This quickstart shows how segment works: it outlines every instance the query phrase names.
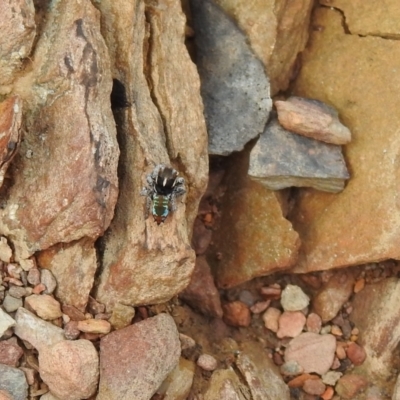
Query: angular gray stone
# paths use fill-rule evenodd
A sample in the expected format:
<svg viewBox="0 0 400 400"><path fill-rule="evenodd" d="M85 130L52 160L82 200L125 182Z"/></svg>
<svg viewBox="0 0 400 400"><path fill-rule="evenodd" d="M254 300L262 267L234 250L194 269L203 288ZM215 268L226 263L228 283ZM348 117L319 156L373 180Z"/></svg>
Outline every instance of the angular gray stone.
<svg viewBox="0 0 400 400"><path fill-rule="evenodd" d="M197 52L196 62L201 80L201 88L209 137L209 154L227 155L234 151L242 150L245 144L262 132L267 121L272 105L269 82L261 62L253 53L250 48L246 37L229 17L216 5L210 0L190 0L192 12Z"/></svg>
<svg viewBox="0 0 400 400"><path fill-rule="evenodd" d="M28 397L28 386L24 372L17 368L11 367L0 363L0 390L4 390L11 394L13 400L26 400Z"/></svg>
<svg viewBox="0 0 400 400"><path fill-rule="evenodd" d="M251 152L250 159L249 174L252 179L260 181L267 187L273 190L278 190L292 186L303 187L312 187L318 190L332 192L338 192L343 190L345 181L349 176L340 146L325 143L289 132L279 125L276 119L268 124Z"/></svg>
<svg viewBox="0 0 400 400"><path fill-rule="evenodd" d="M7 293L2 304L5 310L6 311L10 313L15 311L20 307L22 307L23 303L22 299L13 297L8 294Z"/></svg>

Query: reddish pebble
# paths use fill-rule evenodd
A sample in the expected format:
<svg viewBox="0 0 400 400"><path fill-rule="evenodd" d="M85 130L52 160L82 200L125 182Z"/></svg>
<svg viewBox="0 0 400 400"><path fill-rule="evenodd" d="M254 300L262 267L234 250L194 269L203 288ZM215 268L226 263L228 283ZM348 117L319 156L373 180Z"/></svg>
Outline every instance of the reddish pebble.
<svg viewBox="0 0 400 400"><path fill-rule="evenodd" d="M277 338L292 337L296 337L301 333L306 322L306 318L301 311L286 311L282 313L279 319L279 328L277 332Z"/></svg>
<svg viewBox="0 0 400 400"><path fill-rule="evenodd" d="M365 389L369 382L363 377L355 374L348 374L341 377L335 387L337 394L343 399L347 400L351 400L355 398L358 393Z"/></svg>
<svg viewBox="0 0 400 400"><path fill-rule="evenodd" d="M278 309L273 307L271 307L267 309L263 315L262 319L263 319L265 327L273 332L277 332L279 328L279 318L282 312Z"/></svg>
<svg viewBox="0 0 400 400"><path fill-rule="evenodd" d="M283 358L281 354L277 352L276 351L273 355L273 360L275 364L275 365L280 366L284 363Z"/></svg>
<svg viewBox="0 0 400 400"><path fill-rule="evenodd" d="M330 333L336 336L342 336L343 334L342 330L336 325L332 325L331 330L331 332Z"/></svg>
<svg viewBox="0 0 400 400"><path fill-rule="evenodd" d="M347 348L347 344L342 342L337 342L336 353L337 358L340 360L342 360L346 358L347 357L345 349L346 346Z"/></svg>
<svg viewBox="0 0 400 400"><path fill-rule="evenodd" d="M349 344L346 351L347 352L347 356L354 365L357 366L361 365L365 360L366 356L366 353L363 347L362 347L354 342Z"/></svg>
<svg viewBox="0 0 400 400"><path fill-rule="evenodd" d="M303 389L306 393L319 396L325 392L326 388L325 384L323 383L321 379L309 379L304 382Z"/></svg>
<svg viewBox="0 0 400 400"><path fill-rule="evenodd" d="M197 361L197 365L204 370L209 371L213 371L217 368L218 364L217 360L212 356L207 354L201 354Z"/></svg>
<svg viewBox="0 0 400 400"><path fill-rule="evenodd" d="M19 360L22 356L24 354L22 348L18 344L14 337L8 340L0 341L0 363L13 367L17 367Z"/></svg>
<svg viewBox="0 0 400 400"><path fill-rule="evenodd" d="M280 286L281 285L275 284L272 285L267 287L262 287L260 293L261 291L261 295L267 298L273 300L280 299L282 290Z"/></svg>
<svg viewBox="0 0 400 400"><path fill-rule="evenodd" d="M307 318L306 324L307 330L308 332L319 333L321 329L322 323L321 319L318 314L314 313L310 313Z"/></svg>
<svg viewBox="0 0 400 400"><path fill-rule="evenodd" d="M45 290L46 290L46 286L43 284L41 283L37 285L33 288L32 293L35 294L39 294Z"/></svg>
<svg viewBox="0 0 400 400"><path fill-rule="evenodd" d="M354 289L353 288L354 293L358 293L362 290L364 289L365 285L365 280L363 277L355 282Z"/></svg>
<svg viewBox="0 0 400 400"><path fill-rule="evenodd" d="M223 311L224 313L223 318L225 322L229 325L240 327L246 327L250 325L251 320L251 316L250 311L247 305L240 301L237 301L229 303L223 305Z"/></svg>
<svg viewBox="0 0 400 400"><path fill-rule="evenodd" d="M325 400L331 400L333 397L334 393L334 389L330 386L328 386L325 391L321 396L322 399Z"/></svg>
<svg viewBox="0 0 400 400"><path fill-rule="evenodd" d="M267 301L258 302L254 304L254 305L250 307L251 312L255 314L258 314L266 310L269 306L271 302L271 300L267 300Z"/></svg>
<svg viewBox="0 0 400 400"><path fill-rule="evenodd" d="M291 388L301 388L304 384L306 380L319 379L319 376L305 373L294 378L287 383L287 385Z"/></svg>

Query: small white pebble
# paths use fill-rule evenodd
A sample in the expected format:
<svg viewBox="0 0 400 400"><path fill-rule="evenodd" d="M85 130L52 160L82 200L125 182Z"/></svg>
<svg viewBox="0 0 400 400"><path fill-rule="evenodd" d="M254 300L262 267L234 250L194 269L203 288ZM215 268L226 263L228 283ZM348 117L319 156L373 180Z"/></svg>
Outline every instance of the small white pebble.
<svg viewBox="0 0 400 400"><path fill-rule="evenodd" d="M213 356L206 354L202 354L198 359L197 361L197 365L204 370L209 371L214 371L217 367L217 361Z"/></svg>

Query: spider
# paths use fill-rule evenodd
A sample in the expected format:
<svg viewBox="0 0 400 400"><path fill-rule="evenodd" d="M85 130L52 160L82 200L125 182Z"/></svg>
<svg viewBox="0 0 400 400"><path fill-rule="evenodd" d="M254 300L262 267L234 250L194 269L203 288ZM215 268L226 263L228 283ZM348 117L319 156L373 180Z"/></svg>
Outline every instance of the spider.
<svg viewBox="0 0 400 400"><path fill-rule="evenodd" d="M154 220L159 225L165 221L170 211L176 211L176 198L183 195L186 191L184 178L178 176L179 172L174 169L163 164L158 164L151 173L147 175L146 179L147 183L147 187L143 188L140 193L142 196L146 196L146 210L147 208L146 219L150 211L153 216Z"/></svg>

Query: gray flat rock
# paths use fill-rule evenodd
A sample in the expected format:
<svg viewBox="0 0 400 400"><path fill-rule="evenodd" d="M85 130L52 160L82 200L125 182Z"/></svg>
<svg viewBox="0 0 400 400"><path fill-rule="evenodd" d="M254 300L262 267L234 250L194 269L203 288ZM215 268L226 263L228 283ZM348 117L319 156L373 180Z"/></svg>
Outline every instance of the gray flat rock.
<svg viewBox="0 0 400 400"><path fill-rule="evenodd" d="M338 192L343 190L346 180L349 176L340 146L325 143L289 132L279 125L278 121L274 120L268 124L257 143L251 152L250 159L249 174L252 179L260 181L269 189L278 190L292 186L303 187L312 187L318 190L330 192Z"/></svg>
<svg viewBox="0 0 400 400"><path fill-rule="evenodd" d="M216 5L210 0L190 0L191 5L197 52L197 57L196 61L201 81L201 91L209 137L209 154L227 155L234 151L242 150L245 144L262 132L267 121L272 105L269 82L262 63L253 53L248 45L246 37L229 17Z"/></svg>

